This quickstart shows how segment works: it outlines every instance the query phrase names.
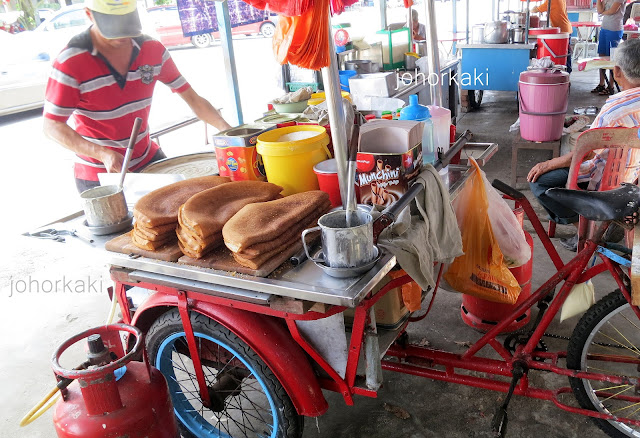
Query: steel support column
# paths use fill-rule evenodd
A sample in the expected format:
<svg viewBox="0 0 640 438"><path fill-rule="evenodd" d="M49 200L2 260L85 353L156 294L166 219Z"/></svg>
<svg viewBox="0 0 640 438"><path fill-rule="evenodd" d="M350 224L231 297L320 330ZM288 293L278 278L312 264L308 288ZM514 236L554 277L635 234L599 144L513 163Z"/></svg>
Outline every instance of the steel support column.
<svg viewBox="0 0 640 438"><path fill-rule="evenodd" d="M233 46L232 41L232 36L229 9L227 1L215 1L216 13L219 24L220 39L223 53L226 78L226 82L231 88L232 95L231 95L233 107L235 108L235 113L237 125L243 124L243 116L240 98L239 87Z"/></svg>

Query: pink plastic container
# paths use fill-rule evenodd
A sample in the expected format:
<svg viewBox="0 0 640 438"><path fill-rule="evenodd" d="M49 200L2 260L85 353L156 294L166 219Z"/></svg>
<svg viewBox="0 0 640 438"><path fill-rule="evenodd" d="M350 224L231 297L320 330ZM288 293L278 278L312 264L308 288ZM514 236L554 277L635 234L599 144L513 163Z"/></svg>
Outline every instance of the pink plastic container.
<svg viewBox="0 0 640 438"><path fill-rule="evenodd" d="M522 139L540 142L560 140L562 134L564 122L567 109L570 85L568 73L541 69L521 72L519 83L520 132Z"/></svg>

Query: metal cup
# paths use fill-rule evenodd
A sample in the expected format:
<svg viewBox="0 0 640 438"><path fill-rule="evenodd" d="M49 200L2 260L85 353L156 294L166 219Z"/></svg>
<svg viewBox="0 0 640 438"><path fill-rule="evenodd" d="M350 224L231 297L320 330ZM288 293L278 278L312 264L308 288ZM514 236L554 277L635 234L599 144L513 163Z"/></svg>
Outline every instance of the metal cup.
<svg viewBox="0 0 640 438"><path fill-rule="evenodd" d="M324 214L318 221L318 226L303 231L302 239L307 257L314 262L323 263L333 268L354 268L359 267L373 260L375 256L373 241L373 220L370 214L359 210L352 212L352 226L347 226L345 209ZM321 231L321 238L323 259L313 258L310 253L305 239L306 235L315 231Z"/></svg>

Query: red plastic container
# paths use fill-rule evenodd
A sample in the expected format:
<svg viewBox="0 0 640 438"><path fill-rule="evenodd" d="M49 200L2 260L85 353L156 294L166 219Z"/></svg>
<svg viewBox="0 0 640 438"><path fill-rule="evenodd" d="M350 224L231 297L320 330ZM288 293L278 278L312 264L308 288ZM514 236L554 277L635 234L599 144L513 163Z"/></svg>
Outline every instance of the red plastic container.
<svg viewBox="0 0 640 438"><path fill-rule="evenodd" d="M540 59L547 56L550 56L553 63L559 65L566 65L569 45L570 35L569 33L558 33L550 34L545 34L537 35L537 58Z"/></svg>
<svg viewBox="0 0 640 438"><path fill-rule="evenodd" d="M313 170L317 177L320 190L321 190L329 194L332 208L342 206L342 201L340 191L336 160L334 159L329 159L315 165ZM356 195L356 199L359 203L360 199L357 188L354 181L354 192Z"/></svg>
<svg viewBox="0 0 640 438"><path fill-rule="evenodd" d="M489 331L498 323L531 295L531 284L533 257L533 240L530 234L525 231L525 237L531 249L532 258L524 265L510 270L520 285L521 287L521 292L516 303L513 305L497 303L463 294L461 309L461 316L464 322L469 326L480 331L485 332ZM530 309L527 309L524 313L520 315L501 332L508 333L518 330L527 324L530 319Z"/></svg>

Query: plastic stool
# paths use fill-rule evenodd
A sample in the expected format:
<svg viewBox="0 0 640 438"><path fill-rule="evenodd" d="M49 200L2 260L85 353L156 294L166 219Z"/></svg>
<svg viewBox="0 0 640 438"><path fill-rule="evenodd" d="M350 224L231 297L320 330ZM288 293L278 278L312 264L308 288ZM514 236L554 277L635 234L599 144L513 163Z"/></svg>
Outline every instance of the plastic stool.
<svg viewBox="0 0 640 438"><path fill-rule="evenodd" d="M580 58L586 58L587 56L587 42L579 42L577 43L576 43L573 50L572 59L574 61Z"/></svg>

